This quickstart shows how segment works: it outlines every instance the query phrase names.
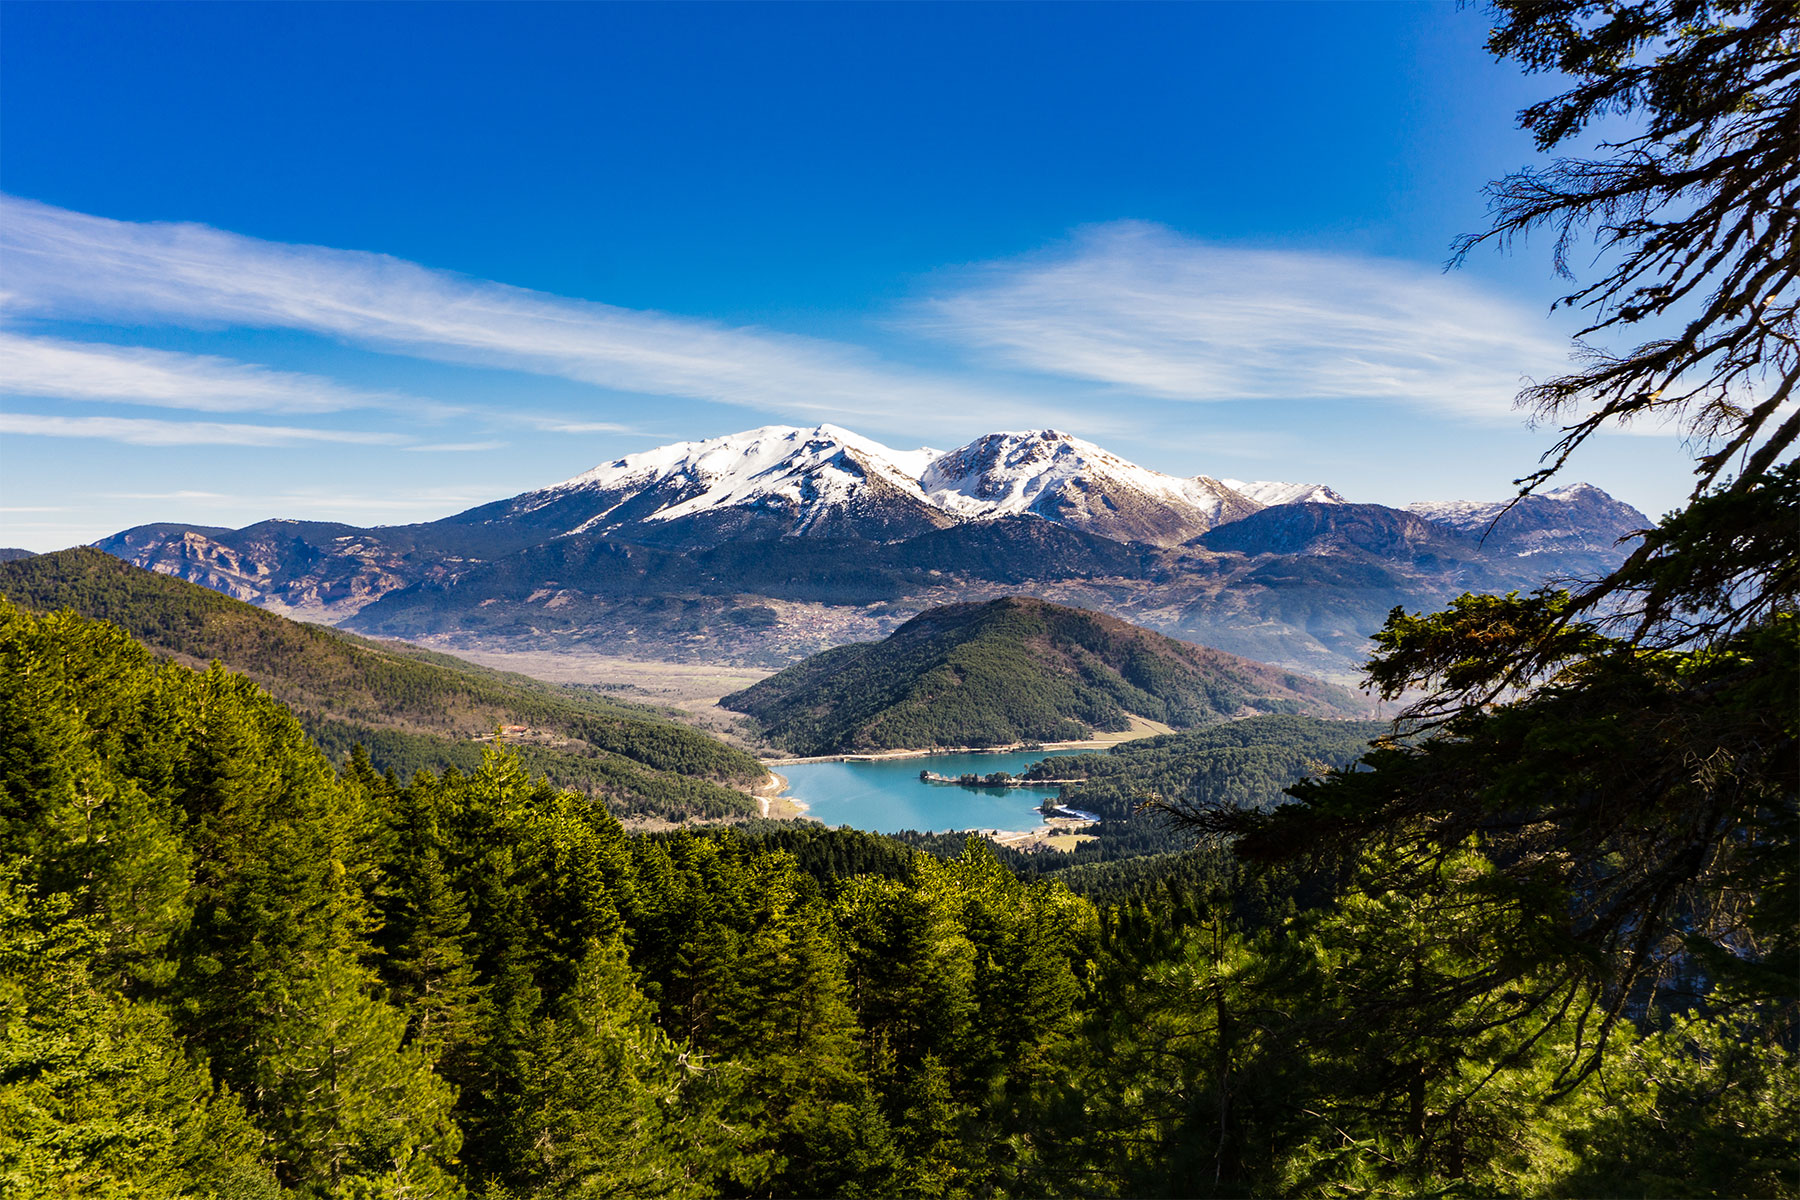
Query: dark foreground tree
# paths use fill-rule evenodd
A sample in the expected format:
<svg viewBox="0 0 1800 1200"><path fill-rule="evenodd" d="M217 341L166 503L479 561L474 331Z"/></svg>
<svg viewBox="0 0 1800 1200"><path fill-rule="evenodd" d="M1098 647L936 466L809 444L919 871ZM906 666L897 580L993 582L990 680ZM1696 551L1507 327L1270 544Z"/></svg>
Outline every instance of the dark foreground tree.
<svg viewBox="0 0 1800 1200"><path fill-rule="evenodd" d="M1493 226L1459 241L1457 260L1488 241L1505 246L1535 228L1554 230L1556 270L1579 285L1559 303L1586 311L1590 323L1576 335L1583 369L1526 389L1519 402L1563 429L1540 469L1522 481L1531 488L1556 473L1592 434L1633 421L1676 422L1702 443L1694 497L1716 487L1736 494L1788 457L1800 432L1800 409L1794 405L1800 350L1796 340L1796 222L1800 220L1800 11L1791 0L1498 0L1488 48L1534 72L1559 71L1575 86L1522 112L1520 123L1545 151L1563 147L1608 115L1634 118L1639 132L1624 140L1508 176L1489 187ZM1584 596L1583 609L1638 577L1645 560L1669 557L1671 547L1650 542L1611 588L1603 585ZM1589 234L1605 274L1590 284L1575 282L1569 254ZM1628 348L1599 345L1602 337L1638 341Z"/></svg>
<svg viewBox="0 0 1800 1200"><path fill-rule="evenodd" d="M1634 136L1493 184L1494 227L1461 243L1457 255L1543 227L1554 231L1557 269L1569 276L1574 246L1591 236L1602 276L1562 300L1590 313L1576 372L1527 389L1520 402L1561 431L1523 491L1549 480L1595 432L1632 421L1678 422L1696 449L1696 482L1688 506L1660 521L1616 572L1570 592L1464 597L1436 615L1393 613L1378 637L1369 680L1386 699L1422 696L1362 767L1297 789L1298 802L1270 813L1191 805L1181 815L1206 830L1236 836L1240 856L1360 864L1340 903L1428 893L1448 862L1473 850L1495 865L1480 903L1535 916L1477 947L1457 969L1423 977L1345 1017L1351 1026L1429 1027L1454 1042L1490 1035L1495 1017L1483 997L1503 996L1511 1050L1492 1063L1497 1080L1555 1046L1561 1064L1542 1084L1546 1101L1575 1090L1632 1038L1626 1018L1646 1029L1691 1006L1731 1025L1657 1043L1719 1071L1736 1068L1704 1046L1765 1044L1779 1090L1792 1088L1800 954L1800 846L1796 845L1796 791L1800 778L1800 484L1795 224L1800 212L1800 8L1790 0L1499 1L1490 48L1534 71L1559 70L1572 86L1520 115L1546 151L1576 142L1602 116L1634 119ZM1416 1107L1408 1116L1408 1169L1460 1178L1459 1098L1435 1117ZM1703 1106L1674 1117L1689 1122L1714 1163L1755 1160L1793 1186L1793 1148L1778 1163L1735 1137L1752 1125ZM1640 1120L1619 1110L1612 1130Z"/></svg>

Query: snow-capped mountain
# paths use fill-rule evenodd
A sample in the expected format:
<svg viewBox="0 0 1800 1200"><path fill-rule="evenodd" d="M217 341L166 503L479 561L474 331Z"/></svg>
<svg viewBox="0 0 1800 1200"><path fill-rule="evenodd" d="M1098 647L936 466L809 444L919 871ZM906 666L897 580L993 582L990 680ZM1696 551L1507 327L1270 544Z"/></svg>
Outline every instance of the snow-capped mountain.
<svg viewBox="0 0 1800 1200"><path fill-rule="evenodd" d="M717 508L772 503L814 520L825 509L854 502L862 493L883 483L920 499L917 476L936 453L927 449L902 453L828 423L809 430L775 426L700 442L677 443L613 461L537 494L546 497L581 490L641 490L674 480L685 487L686 498L657 510L653 519L672 520Z"/></svg>
<svg viewBox="0 0 1800 1200"><path fill-rule="evenodd" d="M877 540L910 537L957 521L925 498L917 478L936 454L934 450L898 451L836 426L822 425L809 429L773 425L714 439L672 444L605 463L564 482L450 518L460 523L524 523L553 534L611 534L630 527L635 538L665 544L700 544L744 536L851 536Z"/></svg>
<svg viewBox="0 0 1800 1200"><path fill-rule="evenodd" d="M559 484L461 514L454 522L525 524L552 534L614 534L629 528L634 538L661 544L699 544L746 536L851 536L890 541L959 523L1030 514L1116 540L1176 546L1223 522L1247 516L1262 506L1209 477L1180 478L1135 465L1090 443L1056 430L994 433L945 454L927 448L902 452L830 424L808 429L775 425L708 440L673 444L608 462Z"/></svg>
<svg viewBox="0 0 1800 1200"><path fill-rule="evenodd" d="M1350 503L1345 497L1326 485L1309 483L1291 483L1275 481L1241 481L1227 478L1219 481L1229 488L1265 506L1275 506L1300 503L1339 504Z"/></svg>
<svg viewBox="0 0 1800 1200"><path fill-rule="evenodd" d="M1508 551L1518 555L1578 549L1603 553L1612 551L1621 539L1643 531L1650 523L1642 513L1589 483L1576 483L1511 501L1471 501L1419 502L1406 505L1406 511L1479 540L1489 551Z"/></svg>
<svg viewBox="0 0 1800 1200"><path fill-rule="evenodd" d="M626 455L559 483L432 522L380 528L275 519L237 530L161 524L126 529L98 545L141 566L193 580L284 612L384 635L599 640L630 654L687 656L710 644L770 665L857 637L884 636L903 613L926 605L1023 591L1116 614L1251 656L1310 670L1356 672L1372 633L1395 604L1426 609L1466 590L1503 591L1604 573L1626 554L1618 539L1650 524L1642 514L1589 485L1570 485L1503 509L1503 503L1412 504L1410 511L1350 502L1323 484L1248 483L1152 471L1056 429L990 434L952 451L896 450L833 425L773 426Z"/></svg>
<svg viewBox="0 0 1800 1200"><path fill-rule="evenodd" d="M1054 429L1020 433L994 433L931 460L919 483L930 502L963 519L988 519L1030 513L1099 536L1163 546L1181 545L1216 525L1248 515L1262 506L1209 477L1180 478L1138 466L1085 441Z"/></svg>

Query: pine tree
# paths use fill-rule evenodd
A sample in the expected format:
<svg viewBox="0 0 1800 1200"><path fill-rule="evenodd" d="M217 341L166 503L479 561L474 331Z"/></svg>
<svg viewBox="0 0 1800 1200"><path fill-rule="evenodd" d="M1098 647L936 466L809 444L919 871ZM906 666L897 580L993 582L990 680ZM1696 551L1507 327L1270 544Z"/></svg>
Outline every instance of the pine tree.
<svg viewBox="0 0 1800 1200"><path fill-rule="evenodd" d="M468 948L470 915L465 901L454 885L443 861L444 844L429 791L422 787L395 794L397 852L386 873L381 939L387 950L381 962L392 1002L408 1015L408 1039L434 1066L453 1056L461 1059L474 1048L484 1021L483 992Z"/></svg>
<svg viewBox="0 0 1800 1200"><path fill-rule="evenodd" d="M622 946L593 944L581 960L574 983L555 1004L555 1015L537 1019L519 1056L517 1072L504 1104L508 1112L503 1153L488 1165L509 1194L521 1197L691 1197L711 1194L710 1181L733 1146L730 1134L696 1092L701 1066L653 1025L648 1005L634 985Z"/></svg>
<svg viewBox="0 0 1800 1200"><path fill-rule="evenodd" d="M120 763L167 755L167 749L143 744L168 737L144 713L164 709L174 672L157 666L141 648L113 628L64 615L33 619L0 599L0 663L9 683L0 693L0 847L29 868L31 881L46 893L70 892L78 911L106 936L106 951L96 969L114 973L117 985L165 978L171 966L169 941L187 921L188 856L174 828L178 818L173 808L120 769Z"/></svg>
<svg viewBox="0 0 1800 1200"><path fill-rule="evenodd" d="M336 958L315 972L287 980L284 1006L261 1024L250 1083L261 1125L273 1135L278 1173L292 1186L321 1195L381 1195L395 1198L454 1197L462 1192L450 1169L462 1137L452 1115L455 1090L434 1075L423 1051L404 1045L406 1016L370 995L370 979L358 964Z"/></svg>
<svg viewBox="0 0 1800 1200"><path fill-rule="evenodd" d="M123 998L101 986L90 968L105 955L108 937L92 920L75 915L70 895L33 896L13 865L0 869L0 1192L26 1200L77 1195L123 1200L272 1200L280 1191L273 1175L258 1159L263 1140L231 1093L216 1090L203 1065L189 1061L169 1021L152 1005Z"/></svg>

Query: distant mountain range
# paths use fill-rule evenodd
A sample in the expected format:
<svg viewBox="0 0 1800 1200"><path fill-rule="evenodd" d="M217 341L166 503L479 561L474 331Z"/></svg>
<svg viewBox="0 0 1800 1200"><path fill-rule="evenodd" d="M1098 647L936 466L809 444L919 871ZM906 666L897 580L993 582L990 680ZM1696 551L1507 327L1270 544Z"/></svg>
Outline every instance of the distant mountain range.
<svg viewBox="0 0 1800 1200"><path fill-rule="evenodd" d="M274 519L238 530L167 524L138 526L97 543L120 558L289 614L389 636L550 645L580 642L647 657L708 658L780 666L834 644L882 636L927 607L1018 592L1112 613L1179 637L1336 678L1350 678L1389 608L1437 605L1462 591L1518 588L1605 572L1624 556L1619 542L1649 525L1643 513L1580 483L1520 501L1385 506L1353 504L1324 484L1167 476L1056 430L990 434L952 451L897 451L829 424L810 429L776 426L629 455L563 482L425 524L373 527Z"/></svg>

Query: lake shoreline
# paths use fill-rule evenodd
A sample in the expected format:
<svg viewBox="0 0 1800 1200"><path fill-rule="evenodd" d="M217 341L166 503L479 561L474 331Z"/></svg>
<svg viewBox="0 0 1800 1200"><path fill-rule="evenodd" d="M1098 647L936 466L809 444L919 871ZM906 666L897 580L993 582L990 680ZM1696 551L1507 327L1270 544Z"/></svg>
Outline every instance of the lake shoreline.
<svg viewBox="0 0 1800 1200"><path fill-rule="evenodd" d="M1049 742L1019 742L996 746L912 748L860 753L849 752L815 756L792 756L760 759L765 767L838 762L880 762L901 759L947 755L992 754L1012 754L1037 751L1102 750L1130 741L1175 732L1171 727L1130 714L1128 729L1077 740Z"/></svg>
<svg viewBox="0 0 1800 1200"><path fill-rule="evenodd" d="M788 820L816 820L807 814L807 806L803 801L784 795L789 785L789 779L770 769L764 782L755 786L751 793L759 803L759 816L765 819Z"/></svg>
<svg viewBox="0 0 1800 1200"><path fill-rule="evenodd" d="M879 833L911 829L928 832L975 834L1001 845L1027 850L1044 849L1067 850L1090 837L1095 815L1062 808L1055 793L1074 779L1040 785L1048 794L1006 814L981 808L986 802L978 794L992 795L998 790L1019 798L1024 794L1016 788L976 787L965 801L951 801L952 818L944 821L947 812L917 812L917 822L887 813L888 821L867 809L853 813L843 811L844 794L813 772L826 771L834 781L842 771L862 780L862 786L853 785L851 791L895 789L913 796L901 796L900 808L907 808L921 786L940 795L959 789L923 779L910 765L922 761L937 768L939 759L960 759L966 764L976 755L986 756L994 766L1017 772L1042 756L1065 755L1091 749L1087 744L1034 745L1032 749L983 747L966 750L893 751L877 754L819 756L800 761L764 760L770 776L757 791L765 816L782 817L767 800L795 786L810 799L805 802L782 796L795 806L792 818L832 827L843 825ZM884 810L889 797L853 796L859 806L872 799ZM774 766L792 766L794 779L782 778Z"/></svg>
<svg viewBox="0 0 1800 1200"><path fill-rule="evenodd" d="M951 755L1004 754L1111 748L1127 739L1095 740L1036 743L1019 743L1003 746L967 747L943 747L801 757L770 758L761 760L765 767L841 762L876 762Z"/></svg>

